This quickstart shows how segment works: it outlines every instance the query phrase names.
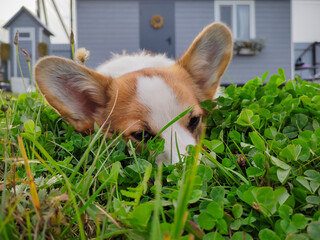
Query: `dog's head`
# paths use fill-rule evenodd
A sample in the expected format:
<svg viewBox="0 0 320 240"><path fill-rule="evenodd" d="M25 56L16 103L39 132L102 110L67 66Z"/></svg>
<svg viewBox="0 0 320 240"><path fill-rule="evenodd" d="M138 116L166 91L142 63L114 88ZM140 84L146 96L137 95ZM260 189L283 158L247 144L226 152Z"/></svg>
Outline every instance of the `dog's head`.
<svg viewBox="0 0 320 240"><path fill-rule="evenodd" d="M171 66L158 68L146 68L125 74L116 78L107 77L67 59L56 57L47 57L40 60L35 67L35 80L39 89L52 107L78 131L85 132L92 130L95 122L99 125L103 124L107 118L110 125L110 132L123 132L124 138L136 141L148 140L154 136L169 122L181 113L192 106L194 106L191 111L172 125L159 136L165 140L165 149L162 161L175 163L179 161L176 144L179 146L180 153L184 153L187 145L196 144L201 128L201 120L204 113L199 104L203 100L212 99L219 85L221 77L228 65L232 55L232 37L230 31L224 24L214 23L205 28L195 39L185 54Z"/></svg>

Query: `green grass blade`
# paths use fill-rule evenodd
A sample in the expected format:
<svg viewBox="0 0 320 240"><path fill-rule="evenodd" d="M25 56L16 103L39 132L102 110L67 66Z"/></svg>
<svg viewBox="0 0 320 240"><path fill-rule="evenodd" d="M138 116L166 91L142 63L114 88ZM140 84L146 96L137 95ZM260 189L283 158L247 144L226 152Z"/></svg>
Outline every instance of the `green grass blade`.
<svg viewBox="0 0 320 240"><path fill-rule="evenodd" d="M195 146L196 150L193 156L193 161L191 165L191 169L187 169L188 165L184 168L183 179L182 183L183 182L182 186L179 191L178 201L177 202L177 206L175 210L174 220L171 232L171 238L174 239L180 239L182 233L184 228L185 223L187 219L188 211L187 213L187 208L190 197L193 190L194 182L198 167L199 155L201 151L202 147L202 142L204 138L205 134L205 130L203 128L202 134L201 134L199 143ZM190 171L190 174L186 175L187 171Z"/></svg>
<svg viewBox="0 0 320 240"><path fill-rule="evenodd" d="M26 217L27 225L28 239L31 240L32 240L31 229L31 227L30 216L28 211L26 211Z"/></svg>
<svg viewBox="0 0 320 240"><path fill-rule="evenodd" d="M115 162L112 166L109 177L105 180L105 182L101 185L100 186L91 196L80 210L80 213L83 214L86 209L95 199L99 194L105 187L105 186L110 183L108 182L112 179L117 178L118 175L120 170L121 166L120 162Z"/></svg>
<svg viewBox="0 0 320 240"><path fill-rule="evenodd" d="M172 120L162 128L159 132L152 140L148 141L147 146L144 151L146 151L150 148L148 148L158 137L159 136L169 127L183 117L192 110L194 106L191 106L191 107L187 109Z"/></svg>
<svg viewBox="0 0 320 240"><path fill-rule="evenodd" d="M161 200L161 191L162 185L161 187L162 171L162 164L159 164L158 170L158 174L156 175L155 184L156 189L155 204L152 222L151 228L150 239L153 240L158 240L161 235L160 222L160 211L162 207Z"/></svg>
<svg viewBox="0 0 320 240"><path fill-rule="evenodd" d="M239 180L238 180L231 174L229 172L222 164L217 161L214 157L204 150L202 150L201 153L205 155L208 159L216 165L218 169L220 169L226 178L231 182L233 182L237 184L237 185L241 185L240 184Z"/></svg>
<svg viewBox="0 0 320 240"><path fill-rule="evenodd" d="M64 173L56 162L48 153L42 146L39 142L34 139L30 134L25 133L21 133L21 137L22 136L27 139L33 142L34 144L39 150L46 158L50 163L52 165L58 170L59 174L63 175Z"/></svg>
<svg viewBox="0 0 320 240"><path fill-rule="evenodd" d="M76 213L76 218L79 225L79 230L81 238L81 240L85 240L86 238L84 231L84 227L82 221L80 212L78 208L78 204L71 188L71 185L66 176L63 173L63 176L66 182L66 186L68 190L68 194L70 199L71 199L73 206L74 209Z"/></svg>

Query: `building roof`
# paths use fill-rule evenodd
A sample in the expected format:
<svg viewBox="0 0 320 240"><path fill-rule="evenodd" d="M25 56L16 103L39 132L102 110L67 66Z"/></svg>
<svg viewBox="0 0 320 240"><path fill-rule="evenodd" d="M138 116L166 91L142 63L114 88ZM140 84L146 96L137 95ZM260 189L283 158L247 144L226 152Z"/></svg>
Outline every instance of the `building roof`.
<svg viewBox="0 0 320 240"><path fill-rule="evenodd" d="M48 28L45 24L42 23L40 19L32 14L28 9L23 6L20 9L11 19L7 21L3 27L4 28L6 29L9 28L12 23L23 14L27 14L31 16L44 30L47 34L52 35L54 35Z"/></svg>

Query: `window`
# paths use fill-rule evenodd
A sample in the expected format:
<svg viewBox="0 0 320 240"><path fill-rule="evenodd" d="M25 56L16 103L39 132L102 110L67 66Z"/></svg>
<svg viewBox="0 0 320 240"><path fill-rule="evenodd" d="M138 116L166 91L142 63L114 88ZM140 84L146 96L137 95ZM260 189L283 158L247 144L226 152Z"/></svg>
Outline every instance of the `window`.
<svg viewBox="0 0 320 240"><path fill-rule="evenodd" d="M248 41L253 38L255 38L255 30L254 1L240 1L217 0L215 3L215 21L223 22L229 26L232 31L234 39L239 40L243 40Z"/></svg>
<svg viewBox="0 0 320 240"><path fill-rule="evenodd" d="M19 38L30 38L30 33L28 32L19 32Z"/></svg>

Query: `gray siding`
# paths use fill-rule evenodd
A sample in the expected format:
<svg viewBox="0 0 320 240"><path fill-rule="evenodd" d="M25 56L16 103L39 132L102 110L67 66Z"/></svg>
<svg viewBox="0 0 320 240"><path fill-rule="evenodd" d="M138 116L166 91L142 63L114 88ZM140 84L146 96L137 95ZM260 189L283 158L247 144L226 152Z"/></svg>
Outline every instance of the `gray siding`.
<svg viewBox="0 0 320 240"><path fill-rule="evenodd" d="M50 55L58 56L67 58L71 59L72 58L71 53L71 49L70 44L51 44L50 47Z"/></svg>
<svg viewBox="0 0 320 240"><path fill-rule="evenodd" d="M16 27L14 26L24 27L39 26L39 23L33 18L28 14L24 13L20 14L21 15L17 17L14 22L11 23L10 27Z"/></svg>
<svg viewBox="0 0 320 240"><path fill-rule="evenodd" d="M130 53L138 51L140 46L139 31L139 0L129 0L127 1L77 0L78 47L85 47L91 52L89 61L86 63L90 67L95 67L111 57L110 52L121 53L123 49ZM234 56L229 67L225 73L233 83L243 84L249 80L262 75L265 71L269 71L271 75L277 72L278 68L283 68L288 78L291 77L292 68L291 63L291 0L255 0L255 24L256 38L264 38L266 46L261 53L255 56ZM203 0L199 1L181 0L175 0L175 23L175 45L175 52L176 58L179 58L186 50L198 33L208 24L214 21L214 0ZM226 76L222 76L222 84L229 84L230 82Z"/></svg>
<svg viewBox="0 0 320 240"><path fill-rule="evenodd" d="M204 27L209 24L213 22L214 18L214 1L177 1L175 4L175 26L176 32L175 31L176 42L175 44L176 48L176 57L178 58L186 51L193 40Z"/></svg>
<svg viewBox="0 0 320 240"><path fill-rule="evenodd" d="M44 33L43 29L42 32L43 32L42 35L42 42L46 43L49 49L50 45L50 36Z"/></svg>
<svg viewBox="0 0 320 240"><path fill-rule="evenodd" d="M81 0L77 0L77 14L78 36L78 47L84 47L90 51L90 58L86 64L90 67L96 67L111 57L111 52L116 53L120 53L124 50L130 53L139 50L139 3L135 1L107 1L93 0L89 1Z"/></svg>
<svg viewBox="0 0 320 240"><path fill-rule="evenodd" d="M244 83L258 76L261 76L264 72L269 71L269 76L277 72L277 68L284 68L287 78L291 77L291 72L292 68L291 63L291 15L290 0L256 0L255 3L256 29L256 38L264 38L266 46L261 53L255 56L234 56L226 72L226 73L233 83ZM229 80L224 76L222 79L222 83L229 84Z"/></svg>

